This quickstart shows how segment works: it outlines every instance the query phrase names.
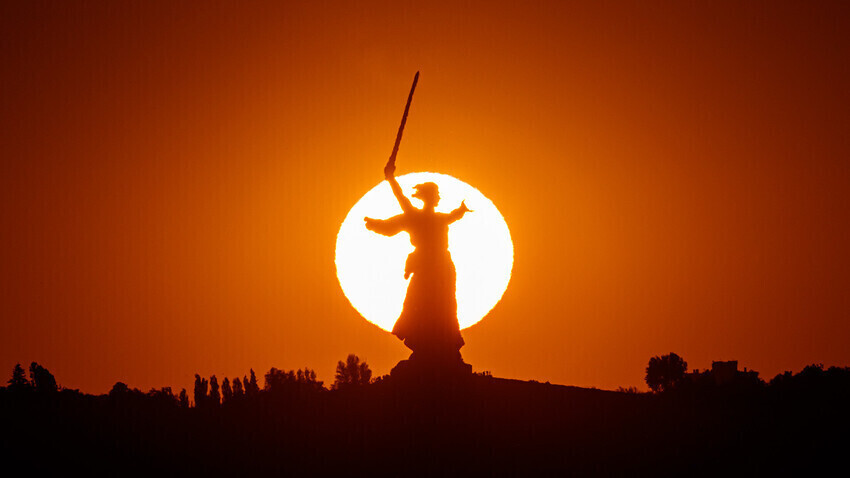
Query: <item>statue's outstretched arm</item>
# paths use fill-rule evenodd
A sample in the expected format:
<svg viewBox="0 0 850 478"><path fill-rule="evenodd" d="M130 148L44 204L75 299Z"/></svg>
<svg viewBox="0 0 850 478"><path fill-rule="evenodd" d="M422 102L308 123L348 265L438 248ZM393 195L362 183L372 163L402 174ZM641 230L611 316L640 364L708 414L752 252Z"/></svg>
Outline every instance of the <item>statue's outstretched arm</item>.
<svg viewBox="0 0 850 478"><path fill-rule="evenodd" d="M406 223L406 217L402 214L386 219L364 218L366 228L371 231L387 236L392 236L404 230Z"/></svg>
<svg viewBox="0 0 850 478"><path fill-rule="evenodd" d="M461 205L457 208L451 212L447 214L447 218L449 223L450 224L462 218L466 212L473 212L465 205L465 201L462 201Z"/></svg>
<svg viewBox="0 0 850 478"><path fill-rule="evenodd" d="M404 195L400 186L394 176L395 168L395 164L387 164L384 170L387 181L389 182L393 192L401 207L404 212L411 212L414 208L409 199Z"/></svg>

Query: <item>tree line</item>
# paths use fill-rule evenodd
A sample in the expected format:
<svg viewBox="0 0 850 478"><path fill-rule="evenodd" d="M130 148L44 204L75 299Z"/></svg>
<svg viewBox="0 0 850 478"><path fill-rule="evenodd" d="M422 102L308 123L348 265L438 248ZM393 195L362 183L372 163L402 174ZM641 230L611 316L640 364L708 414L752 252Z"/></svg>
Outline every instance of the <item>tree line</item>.
<svg viewBox="0 0 850 478"><path fill-rule="evenodd" d="M274 367L264 374L262 389L253 369L241 377L225 378L220 382L215 374L208 378L195 374L191 398L185 387L176 395L170 387L152 388L146 393L118 381L107 395L112 398L121 399L133 397L159 403L176 405L181 408L213 408L252 399L264 393L272 396L290 393L306 394L352 388L382 381L386 376L373 379L370 367L356 355L350 353L344 361L338 361L333 384L328 388L318 379L315 371L309 368L285 370ZM796 374L786 371L766 382L754 371L732 369L726 377L718 376L718 370L688 371L688 364L679 354L671 353L650 358L646 370L645 380L651 392L661 393L685 390L696 391L719 388L772 388L781 389L812 387L825 383L850 385L850 367L825 367L821 363L808 365ZM35 361L29 365L29 379L21 363L15 365L6 388L9 392L36 393L54 393L62 389L51 372ZM640 393L635 387L621 388L617 391L632 393ZM729 362L718 362L723 366Z"/></svg>
<svg viewBox="0 0 850 478"><path fill-rule="evenodd" d="M212 408L257 397L262 393L277 395L293 392L304 393L318 393L328 390L312 369L284 370L273 367L264 375L264 384L261 389L254 370L250 369L249 373L232 379L226 377L219 383L217 376L213 374L208 378L195 374L194 386L191 400L185 387L175 395L171 387L152 388L146 393L136 388L130 388L125 382L117 381L107 395L114 399L123 399L134 398L175 405L181 408ZM58 384L54 376L44 367L36 362L32 362L29 368L29 379L21 364L17 363L14 367L6 388L9 392L32 393L56 393L63 389ZM372 380L372 371L367 363L354 354L349 354L344 361L338 362L333 383L329 390L339 390L366 385L381 379Z"/></svg>
<svg viewBox="0 0 850 478"><path fill-rule="evenodd" d="M777 375L768 382L760 378L758 372L745 369L737 370L737 361L721 362L713 362L712 367L701 372L697 370L688 372L688 364L680 355L671 352L670 354L655 356L650 359L646 368L645 381L652 392L660 393L678 391L703 391L720 388L753 389L769 387L773 389L783 389L815 387L825 384L839 384L843 386L850 386L850 367L842 367L832 366L826 369L822 363L806 365L797 375L788 370Z"/></svg>
<svg viewBox="0 0 850 478"><path fill-rule="evenodd" d="M0 457L7 463L25 463L31 474L56 474L77 468L96 475L122 474L205 475L397 475L401 472L434 477L452 469L453 474L480 475L722 475L811 475L810 463L831 463L839 470L848 444L846 431L850 425L850 369L812 364L795 373L785 372L768 381L730 362L719 362L708 371L689 371L687 362L676 353L651 358L646 367L654 393L626 393L495 378L486 373L438 384L436 375L426 380L405 380L406 376L375 379L367 364L354 355L338 362L332 385L321 383L311 369L285 370L273 367L265 373L248 372L237 376L200 376L177 393L167 386L144 393L119 381L108 394L90 395L60 386L54 376L41 364L15 365L7 387L0 387Z"/></svg>

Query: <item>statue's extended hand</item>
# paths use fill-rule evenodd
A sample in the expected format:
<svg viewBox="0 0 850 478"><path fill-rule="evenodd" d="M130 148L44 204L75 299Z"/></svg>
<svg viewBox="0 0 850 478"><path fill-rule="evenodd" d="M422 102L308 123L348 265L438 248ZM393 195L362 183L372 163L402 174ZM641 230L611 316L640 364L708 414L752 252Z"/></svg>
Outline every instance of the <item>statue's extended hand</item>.
<svg viewBox="0 0 850 478"><path fill-rule="evenodd" d="M366 217L364 219L366 228L371 231L374 229L374 225L376 220L374 218Z"/></svg>
<svg viewBox="0 0 850 478"><path fill-rule="evenodd" d="M396 169L395 164L392 162L388 162L384 169L385 177L385 179L389 179L393 177Z"/></svg>
<svg viewBox="0 0 850 478"><path fill-rule="evenodd" d="M468 208L465 204L465 199L461 204L459 208L462 212L474 212Z"/></svg>

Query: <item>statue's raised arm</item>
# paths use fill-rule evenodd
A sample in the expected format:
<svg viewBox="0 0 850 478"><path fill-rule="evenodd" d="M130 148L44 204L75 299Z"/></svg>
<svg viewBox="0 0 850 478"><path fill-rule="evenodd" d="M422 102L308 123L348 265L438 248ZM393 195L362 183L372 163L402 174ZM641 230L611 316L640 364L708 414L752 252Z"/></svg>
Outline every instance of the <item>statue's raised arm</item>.
<svg viewBox="0 0 850 478"><path fill-rule="evenodd" d="M414 208L410 200L404 195L402 190L394 175L395 171L395 166L394 162L390 162L385 166L384 171L386 180L389 182L393 192L402 209L406 213L412 211Z"/></svg>
<svg viewBox="0 0 850 478"><path fill-rule="evenodd" d="M387 236L392 236L402 231L407 224L409 219L406 213L414 209L409 199L403 193L400 186L394 176L395 165L389 162L384 170L386 178L390 184L393 192L403 211L402 214L384 220L367 217L364 218L366 228L371 231Z"/></svg>

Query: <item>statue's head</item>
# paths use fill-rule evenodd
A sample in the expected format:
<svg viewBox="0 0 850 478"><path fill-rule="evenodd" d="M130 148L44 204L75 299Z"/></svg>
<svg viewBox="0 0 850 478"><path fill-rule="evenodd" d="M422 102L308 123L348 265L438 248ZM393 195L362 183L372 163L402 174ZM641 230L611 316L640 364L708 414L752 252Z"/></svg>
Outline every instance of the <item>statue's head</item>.
<svg viewBox="0 0 850 478"><path fill-rule="evenodd" d="M415 191L412 195L412 197L419 199L424 203L426 207L436 207L440 199L438 185L432 182L426 182L414 186Z"/></svg>

